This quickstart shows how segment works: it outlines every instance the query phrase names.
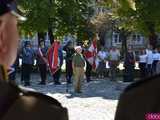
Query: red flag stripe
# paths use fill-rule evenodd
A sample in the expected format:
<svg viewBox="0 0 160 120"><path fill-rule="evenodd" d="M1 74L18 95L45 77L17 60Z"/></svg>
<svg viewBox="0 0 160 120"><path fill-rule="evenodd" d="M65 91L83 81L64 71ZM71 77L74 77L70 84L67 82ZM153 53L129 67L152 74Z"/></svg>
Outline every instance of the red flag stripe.
<svg viewBox="0 0 160 120"><path fill-rule="evenodd" d="M91 45L88 50L89 51L85 51L84 54L84 55L89 63L91 64L93 69L96 69L96 65L95 61L97 52L97 49L96 40L93 40Z"/></svg>
<svg viewBox="0 0 160 120"><path fill-rule="evenodd" d="M48 61L50 69L53 75L58 69L59 63L58 59L59 61L58 56L58 51L59 47L60 47L58 42L54 42L50 48L49 47L48 54Z"/></svg>

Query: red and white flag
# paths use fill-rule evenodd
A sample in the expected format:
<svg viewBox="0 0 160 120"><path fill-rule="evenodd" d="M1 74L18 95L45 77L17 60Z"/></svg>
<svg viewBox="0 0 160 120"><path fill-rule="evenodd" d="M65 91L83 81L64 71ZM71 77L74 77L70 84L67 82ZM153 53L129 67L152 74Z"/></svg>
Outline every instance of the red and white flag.
<svg viewBox="0 0 160 120"><path fill-rule="evenodd" d="M52 74L56 74L54 73L59 69L60 63L58 55L58 51L59 47L60 47L59 42L55 41L49 49L48 52L48 62L50 70Z"/></svg>
<svg viewBox="0 0 160 120"><path fill-rule="evenodd" d="M94 39L91 44L91 45L87 51L84 51L84 55L87 60L92 66L92 67L94 70L98 67L96 67L96 62L97 48L97 41L98 40Z"/></svg>

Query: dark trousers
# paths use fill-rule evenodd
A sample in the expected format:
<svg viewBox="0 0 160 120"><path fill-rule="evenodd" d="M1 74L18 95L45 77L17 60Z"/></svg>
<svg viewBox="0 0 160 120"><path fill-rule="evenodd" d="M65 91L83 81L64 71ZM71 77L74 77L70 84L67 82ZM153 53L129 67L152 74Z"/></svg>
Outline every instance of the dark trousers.
<svg viewBox="0 0 160 120"><path fill-rule="evenodd" d="M53 76L54 83L57 84L55 83L60 83L59 78L60 80L61 73L61 69L59 69Z"/></svg>
<svg viewBox="0 0 160 120"><path fill-rule="evenodd" d="M31 64L27 64L23 63L22 66L22 71L21 78L22 76L21 80L24 81L25 85L30 85L30 77L32 69L32 65Z"/></svg>
<svg viewBox="0 0 160 120"><path fill-rule="evenodd" d="M124 80L122 81L126 82L130 82L134 81L134 65L127 65L126 67L125 65L124 74Z"/></svg>
<svg viewBox="0 0 160 120"><path fill-rule="evenodd" d="M47 68L46 64L38 64L40 74L41 78L41 83L45 83L46 82L47 72Z"/></svg>
<svg viewBox="0 0 160 120"><path fill-rule="evenodd" d="M97 69L97 72L99 76L103 78L104 77L105 77L106 68L106 64L105 61L101 61L100 60L99 65Z"/></svg>
<svg viewBox="0 0 160 120"><path fill-rule="evenodd" d="M66 62L66 77L67 83L71 83L71 79L73 74L72 62L73 61L69 60L67 61Z"/></svg>
<svg viewBox="0 0 160 120"><path fill-rule="evenodd" d="M111 79L112 81L116 81L116 76L118 63L117 61L110 61L110 69Z"/></svg>
<svg viewBox="0 0 160 120"><path fill-rule="evenodd" d="M91 77L90 79L92 70L92 65L90 65L90 64L87 60L86 63L86 72L85 73L87 82L91 81Z"/></svg>
<svg viewBox="0 0 160 120"><path fill-rule="evenodd" d="M154 60L152 66L152 73L155 74L156 74L156 71L158 60Z"/></svg>
<svg viewBox="0 0 160 120"><path fill-rule="evenodd" d="M148 77L152 76L153 72L152 74L153 71L152 68L152 64L147 64L147 75Z"/></svg>
<svg viewBox="0 0 160 120"><path fill-rule="evenodd" d="M139 63L140 73L140 77L142 78L146 77L146 63Z"/></svg>

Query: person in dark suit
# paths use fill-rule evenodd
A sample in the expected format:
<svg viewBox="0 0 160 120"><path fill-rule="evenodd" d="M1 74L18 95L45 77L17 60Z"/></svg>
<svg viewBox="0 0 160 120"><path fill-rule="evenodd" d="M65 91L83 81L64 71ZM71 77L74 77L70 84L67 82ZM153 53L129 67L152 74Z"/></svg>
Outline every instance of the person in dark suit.
<svg viewBox="0 0 160 120"><path fill-rule="evenodd" d="M124 72L124 80L122 81L126 82L130 82L134 81L134 74L135 60L135 55L131 47L129 47L125 57L124 64L125 69Z"/></svg>
<svg viewBox="0 0 160 120"><path fill-rule="evenodd" d="M14 62L16 58L17 52L18 42L19 38L18 37L17 22L17 18L22 19L23 17L17 13L17 10L15 0L0 0L0 120L68 120L68 116L67 109L63 107L62 106L58 101L50 97L37 92L29 91L25 89L23 89L14 84L10 82L9 82L7 74L7 68L9 68Z"/></svg>
<svg viewBox="0 0 160 120"><path fill-rule="evenodd" d="M72 62L73 56L75 52L75 51L72 44L73 44L70 40L67 44L67 46L66 44L63 48L64 51L66 51L66 58L65 56L66 63L66 79L68 84L71 84L72 83L72 79L71 81L73 73Z"/></svg>

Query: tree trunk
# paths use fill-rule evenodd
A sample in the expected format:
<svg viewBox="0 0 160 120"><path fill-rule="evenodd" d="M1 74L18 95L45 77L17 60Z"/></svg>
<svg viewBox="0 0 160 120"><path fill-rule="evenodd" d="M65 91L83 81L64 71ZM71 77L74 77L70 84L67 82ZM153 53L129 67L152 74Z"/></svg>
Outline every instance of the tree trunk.
<svg viewBox="0 0 160 120"><path fill-rule="evenodd" d="M157 40L158 36L154 33L150 33L149 38L149 42L153 49L155 49L157 46Z"/></svg>
<svg viewBox="0 0 160 120"><path fill-rule="evenodd" d="M99 32L100 41L100 45L103 46L105 46L105 42L106 38L105 40L106 34L106 30L108 29L104 28L101 28Z"/></svg>
<svg viewBox="0 0 160 120"><path fill-rule="evenodd" d="M151 22L146 22L147 27L148 25L149 35L149 43L152 47L154 50L157 46L157 40L158 36L156 35L155 28L155 23Z"/></svg>
<svg viewBox="0 0 160 120"><path fill-rule="evenodd" d="M50 41L50 45L51 44L54 42L54 37L52 28L48 28L48 33Z"/></svg>
<svg viewBox="0 0 160 120"><path fill-rule="evenodd" d="M122 41L122 45L121 49L122 53L120 54L122 54L122 58L126 58L125 57L127 53L127 35L125 30L120 30L120 40Z"/></svg>
<svg viewBox="0 0 160 120"><path fill-rule="evenodd" d="M49 21L48 26L48 33L50 41L50 45L51 43L51 46L54 41L53 28L53 17L52 19L50 15L49 18L49 20L48 23ZM53 0L49 0L49 8L51 9L53 6Z"/></svg>
<svg viewBox="0 0 160 120"><path fill-rule="evenodd" d="M38 32L38 46L41 41L45 42L45 33L43 32Z"/></svg>

